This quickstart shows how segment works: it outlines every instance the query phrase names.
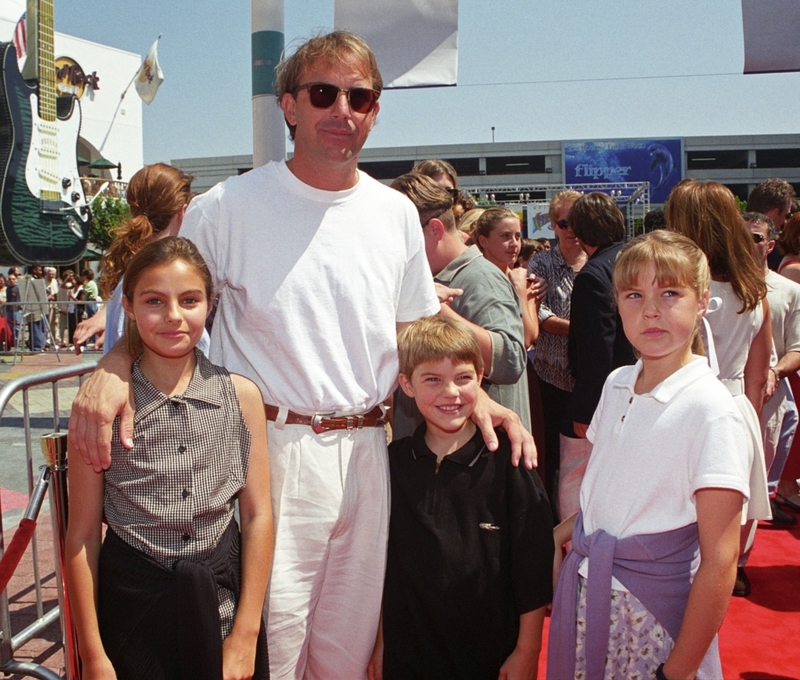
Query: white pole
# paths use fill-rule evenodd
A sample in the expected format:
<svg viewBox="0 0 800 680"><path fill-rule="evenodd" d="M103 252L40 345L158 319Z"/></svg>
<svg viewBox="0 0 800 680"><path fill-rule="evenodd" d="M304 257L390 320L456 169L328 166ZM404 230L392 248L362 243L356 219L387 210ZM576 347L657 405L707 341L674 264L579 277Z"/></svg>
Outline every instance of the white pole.
<svg viewBox="0 0 800 680"><path fill-rule="evenodd" d="M280 108L277 106L273 88L275 70L284 47L284 0L251 0L252 48L252 91L253 113L253 166L258 167L272 160L281 160L285 157L287 129Z"/></svg>

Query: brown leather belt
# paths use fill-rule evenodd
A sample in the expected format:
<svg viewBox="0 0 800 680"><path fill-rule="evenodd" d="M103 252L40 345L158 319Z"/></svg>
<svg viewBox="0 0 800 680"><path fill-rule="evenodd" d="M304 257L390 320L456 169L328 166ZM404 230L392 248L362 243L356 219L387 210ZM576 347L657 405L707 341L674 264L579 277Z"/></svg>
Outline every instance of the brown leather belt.
<svg viewBox="0 0 800 680"><path fill-rule="evenodd" d="M379 405L367 413L358 415L334 417L332 413L317 413L312 416L300 414L289 410L285 423L291 425L303 425L310 426L315 433L319 434L326 431L335 430L345 430L360 429L366 427L382 427L386 423L383 411ZM280 409L276 406L265 404L264 409L267 420L277 422Z"/></svg>

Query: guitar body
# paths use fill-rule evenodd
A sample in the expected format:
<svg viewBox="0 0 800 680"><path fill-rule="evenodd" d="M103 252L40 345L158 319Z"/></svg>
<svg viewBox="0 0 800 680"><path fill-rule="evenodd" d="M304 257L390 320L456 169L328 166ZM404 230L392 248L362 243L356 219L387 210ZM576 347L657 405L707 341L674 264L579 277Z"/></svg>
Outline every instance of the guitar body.
<svg viewBox="0 0 800 680"><path fill-rule="evenodd" d="M14 45L0 43L0 168L3 177L0 187L0 261L28 264L72 264L83 256L89 237L89 213L77 166L77 146L80 129L80 105L74 97L69 102L59 101L59 112L53 122L43 121L39 115L38 86L22 78L18 68Z"/></svg>

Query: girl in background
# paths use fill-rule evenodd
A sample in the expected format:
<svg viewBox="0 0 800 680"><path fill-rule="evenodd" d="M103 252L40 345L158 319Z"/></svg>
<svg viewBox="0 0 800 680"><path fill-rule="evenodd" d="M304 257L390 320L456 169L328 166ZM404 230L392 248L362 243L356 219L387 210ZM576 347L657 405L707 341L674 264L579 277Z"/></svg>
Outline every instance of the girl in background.
<svg viewBox="0 0 800 680"><path fill-rule="evenodd" d="M539 333L537 302L531 288L532 282L528 278L526 269L514 268L521 248L521 226L519 216L508 208L502 207L489 208L482 213L475 223L473 231L473 240L481 251L486 259L496 265L510 280L521 303L523 313L524 339L526 349L534 345Z"/></svg>
<svg viewBox="0 0 800 680"><path fill-rule="evenodd" d="M191 185L193 178L177 168L163 163L157 163L143 168L132 176L127 189L127 201L130 207L131 217L113 230L114 241L105 252L101 264L100 292L104 300L108 300L102 311L76 329L76 347L93 335L104 332L104 353L108 353L115 343L123 335L125 318L122 306L122 279L129 261L146 244L157 239L178 234L186 208L192 196ZM199 347L205 351L208 343L207 337Z"/></svg>
<svg viewBox="0 0 800 680"><path fill-rule="evenodd" d="M757 519L771 519L767 485L762 434L759 419L764 397L772 345L771 325L763 265L757 261L750 232L746 226L733 193L722 184L689 179L679 182L671 193L666 208L668 228L689 237L703 250L709 262L712 280L710 286L711 298L722 306L707 315L719 368L718 376L734 398L747 426L753 461L750 479L750 499L743 520L739 565L734 594L743 597L749 595L751 586L744 569L754 538Z"/></svg>

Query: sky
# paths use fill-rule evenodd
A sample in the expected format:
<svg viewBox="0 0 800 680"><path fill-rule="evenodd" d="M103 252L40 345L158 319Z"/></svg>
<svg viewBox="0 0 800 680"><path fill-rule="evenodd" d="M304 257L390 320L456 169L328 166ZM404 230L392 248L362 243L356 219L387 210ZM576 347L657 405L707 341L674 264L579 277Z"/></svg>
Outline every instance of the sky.
<svg viewBox="0 0 800 680"><path fill-rule="evenodd" d="M797 133L800 102L800 73L742 76L743 54L740 0L459 0L459 74L457 87L386 91L381 98L381 110L367 147L383 147L492 142L502 142ZM160 33L159 61L166 79L152 104L143 108L145 163L185 158L248 154L252 152L250 61L250 0L55 0L55 30L144 55ZM333 0L285 0L285 44L290 45L333 26Z"/></svg>

